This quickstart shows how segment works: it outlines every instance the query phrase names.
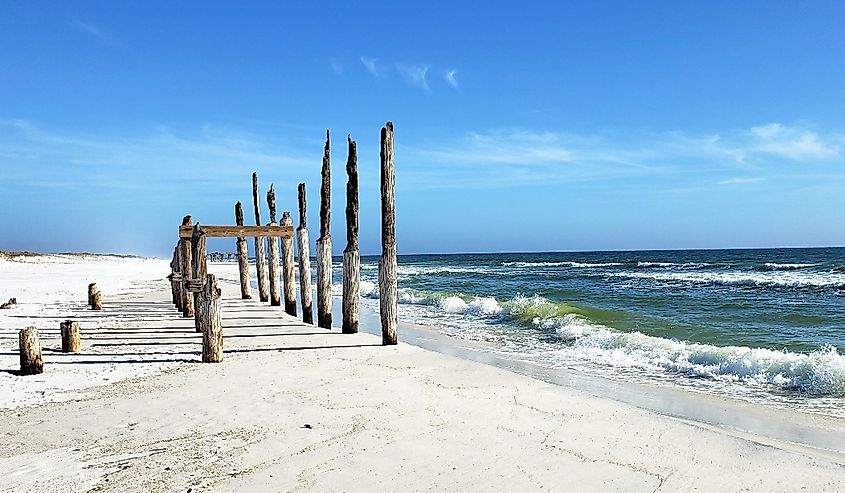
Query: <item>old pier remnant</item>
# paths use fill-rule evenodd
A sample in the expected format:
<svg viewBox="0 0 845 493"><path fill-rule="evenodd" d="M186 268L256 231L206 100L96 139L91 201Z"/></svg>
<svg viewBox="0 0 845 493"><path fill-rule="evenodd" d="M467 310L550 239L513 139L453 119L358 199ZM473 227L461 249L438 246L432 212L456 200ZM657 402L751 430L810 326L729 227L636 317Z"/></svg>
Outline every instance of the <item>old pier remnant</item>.
<svg viewBox="0 0 845 493"><path fill-rule="evenodd" d="M392 122L387 122L381 131L380 159L381 165L381 225L382 253L379 263L379 276L380 314L382 330L382 344L387 345L397 345L398 304L397 267L397 249L395 235L395 193L394 170L394 131Z"/></svg>
<svg viewBox="0 0 845 493"><path fill-rule="evenodd" d="M357 144L348 135L348 156L346 170L348 177L346 192L346 229L347 245L343 253L343 286L342 309L342 333L358 333L360 302L360 256L358 243L359 213L357 154Z"/></svg>

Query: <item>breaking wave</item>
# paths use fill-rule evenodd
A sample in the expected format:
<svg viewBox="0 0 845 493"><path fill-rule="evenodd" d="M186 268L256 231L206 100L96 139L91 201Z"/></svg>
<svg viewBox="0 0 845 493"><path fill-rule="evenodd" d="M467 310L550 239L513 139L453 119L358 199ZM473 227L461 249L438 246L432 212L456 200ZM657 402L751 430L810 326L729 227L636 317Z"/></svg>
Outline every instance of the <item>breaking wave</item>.
<svg viewBox="0 0 845 493"><path fill-rule="evenodd" d="M539 295L529 296L517 295L507 301L499 301L492 297L471 296L426 292L402 287L399 291L399 303L429 306L438 314L471 317L477 322L487 323L506 322L553 333L564 345L559 351L559 357L584 360L606 366L652 369L692 377L766 385L822 396L845 396L845 355L840 355L834 346L825 346L810 354L740 346L719 346L681 341L634 332L617 331L594 321L599 311L570 304L551 301ZM361 295L370 298L378 298L378 286L373 282L361 281Z"/></svg>
<svg viewBox="0 0 845 493"><path fill-rule="evenodd" d="M577 315L568 315L559 318L534 320L539 328L555 331L560 338L570 343L562 351L572 356L611 366L659 369L688 376L766 385L822 396L845 396L845 356L839 354L834 346L825 346L811 353L799 353L741 346L718 346L680 341L651 336L638 332L622 332L591 323Z"/></svg>
<svg viewBox="0 0 845 493"><path fill-rule="evenodd" d="M623 272L609 273L610 276L627 278L644 279L666 282L675 282L699 284L774 287L809 288L845 288L845 274L834 272L802 272L793 270L793 271L754 272L738 271L714 272L710 271L704 272L633 272L629 271Z"/></svg>
<svg viewBox="0 0 845 493"><path fill-rule="evenodd" d="M623 266L625 264L618 262L607 262L595 263L570 261L548 262L534 262L514 261L512 262L502 262L501 266L524 267L561 267L584 268L597 268Z"/></svg>

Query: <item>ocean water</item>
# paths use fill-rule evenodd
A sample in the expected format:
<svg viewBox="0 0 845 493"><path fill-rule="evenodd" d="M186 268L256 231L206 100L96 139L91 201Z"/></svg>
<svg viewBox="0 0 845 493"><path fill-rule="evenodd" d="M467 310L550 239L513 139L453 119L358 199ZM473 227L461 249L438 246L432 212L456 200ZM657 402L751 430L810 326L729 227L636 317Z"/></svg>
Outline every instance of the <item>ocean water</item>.
<svg viewBox="0 0 845 493"><path fill-rule="evenodd" d="M486 343L494 351L523 362L549 368L566 368L617 380L672 386L845 418L845 248L725 250L399 256L400 319L423 324L451 337ZM377 309L377 257L363 257L362 262L362 296L365 304ZM340 283L339 264L336 260L335 285Z"/></svg>

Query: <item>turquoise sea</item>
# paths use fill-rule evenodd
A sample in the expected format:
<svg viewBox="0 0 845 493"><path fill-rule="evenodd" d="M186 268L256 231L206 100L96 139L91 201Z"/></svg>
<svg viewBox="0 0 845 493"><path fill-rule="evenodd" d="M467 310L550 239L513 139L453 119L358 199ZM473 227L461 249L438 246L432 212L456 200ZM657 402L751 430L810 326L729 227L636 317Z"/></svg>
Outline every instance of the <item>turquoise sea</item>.
<svg viewBox="0 0 845 493"><path fill-rule="evenodd" d="M431 255L399 256L400 319L429 326L450 337L482 342L493 351L543 368L566 368L617 380L682 387L690 390L776 404L829 415L845 416L845 248L817 248L809 249L700 250L563 253ZM362 262L362 295L366 306L377 307L377 257L363 257ZM335 284L340 284L340 271L336 267Z"/></svg>

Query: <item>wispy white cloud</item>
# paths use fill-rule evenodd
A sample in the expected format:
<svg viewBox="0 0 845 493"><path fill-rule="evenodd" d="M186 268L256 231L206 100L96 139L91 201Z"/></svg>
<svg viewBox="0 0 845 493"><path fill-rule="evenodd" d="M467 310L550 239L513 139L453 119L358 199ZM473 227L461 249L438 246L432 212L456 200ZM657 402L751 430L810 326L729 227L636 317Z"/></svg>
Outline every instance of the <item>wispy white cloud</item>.
<svg viewBox="0 0 845 493"><path fill-rule="evenodd" d="M735 177L733 178L726 179L718 182L719 185L739 185L743 184L758 183L766 180L764 178L756 177Z"/></svg>
<svg viewBox="0 0 845 493"><path fill-rule="evenodd" d="M376 59L363 56L361 56L360 61L362 64L372 76L377 78L380 77L380 74Z"/></svg>
<svg viewBox="0 0 845 493"><path fill-rule="evenodd" d="M72 18L67 22L79 31L87 34L107 44L113 45L117 44L116 40L105 32L102 29L91 23L83 21L77 18Z"/></svg>
<svg viewBox="0 0 845 493"><path fill-rule="evenodd" d="M677 180L726 185L760 182L777 173L794 173L812 166L845 170L845 158L841 150L845 137L835 133L822 134L802 127L771 124L757 127L707 134L695 134L676 131L668 132L626 132L598 134L582 134L514 129L470 132L458 139L426 146L409 146L404 149L406 159L419 164L414 172L413 178L430 187L473 186L509 186L589 180L629 178L676 175ZM738 171L743 174L754 173L754 177L736 177ZM796 162L806 163L797 169Z"/></svg>
<svg viewBox="0 0 845 493"><path fill-rule="evenodd" d="M805 129L784 126L778 122L765 125L752 127L749 132L753 139L750 151L764 153L796 161L819 160L829 159L840 155L842 142L838 142L824 139L816 133Z"/></svg>
<svg viewBox="0 0 845 493"><path fill-rule="evenodd" d="M427 76L429 69L429 65L421 64L407 64L397 63L396 68L405 80L410 84L425 90L429 90L429 86L427 80Z"/></svg>
<svg viewBox="0 0 845 493"><path fill-rule="evenodd" d="M0 120L0 127L7 129L0 138L0 165L9 179L8 183L30 183L34 185L83 189L90 186L119 189L160 189L181 186L187 181L205 180L220 188L229 188L232 178L242 178L245 170L254 168L280 170L281 178L298 179L303 171L313 167L313 159L300 148L284 148L261 136L221 129L207 125L188 131L175 131L166 127L160 127L141 134L101 137L71 132L44 129L28 120ZM45 180L33 180L33 169L38 169L38 175L51 177Z"/></svg>
<svg viewBox="0 0 845 493"><path fill-rule="evenodd" d="M336 60L331 60L331 65L330 65L332 70L336 75L343 76L345 75L345 70L343 64Z"/></svg>
<svg viewBox="0 0 845 493"><path fill-rule="evenodd" d="M454 88L458 88L458 82L456 77L457 73L457 69L452 69L444 71L444 77L447 82Z"/></svg>

